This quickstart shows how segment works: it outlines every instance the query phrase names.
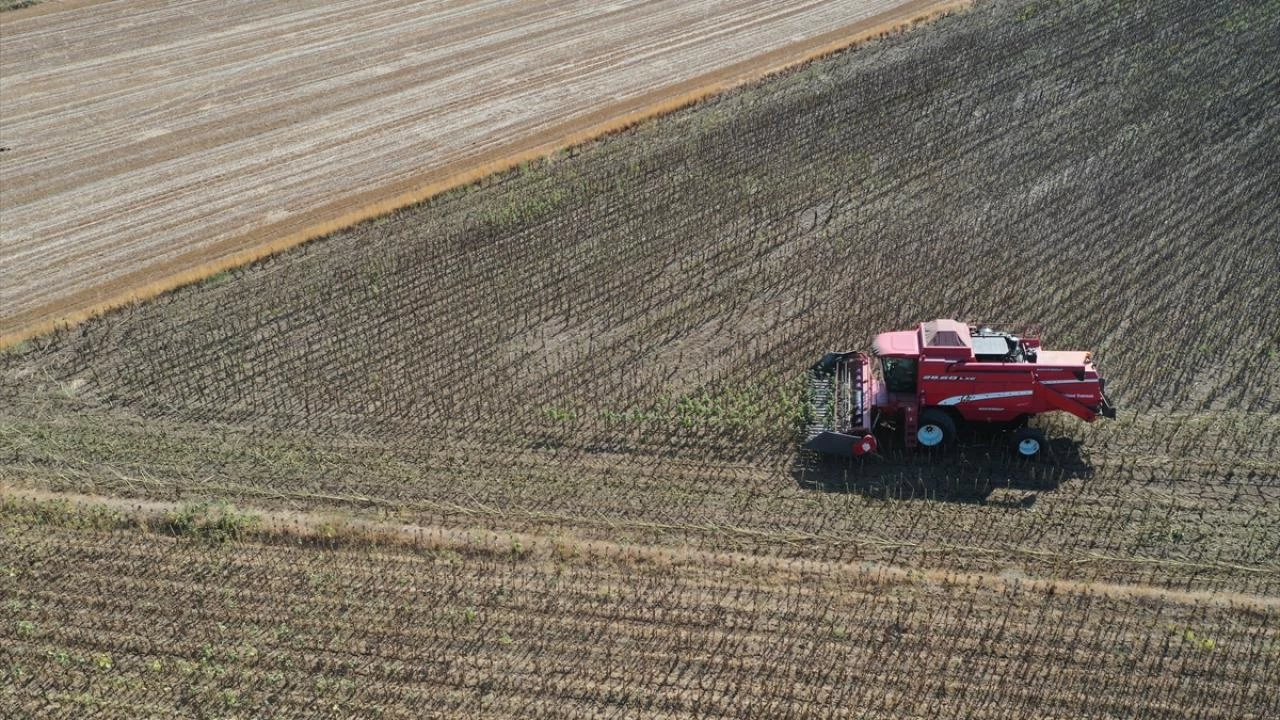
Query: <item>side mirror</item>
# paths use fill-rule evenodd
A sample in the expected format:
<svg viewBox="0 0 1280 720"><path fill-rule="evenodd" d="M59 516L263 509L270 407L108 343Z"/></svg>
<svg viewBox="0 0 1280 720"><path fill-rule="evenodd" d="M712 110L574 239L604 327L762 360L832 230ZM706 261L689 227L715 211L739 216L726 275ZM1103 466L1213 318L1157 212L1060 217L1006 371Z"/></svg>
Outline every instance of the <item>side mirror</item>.
<svg viewBox="0 0 1280 720"><path fill-rule="evenodd" d="M1085 371L1081 368L1074 370L1075 377L1079 381L1085 381Z"/></svg>

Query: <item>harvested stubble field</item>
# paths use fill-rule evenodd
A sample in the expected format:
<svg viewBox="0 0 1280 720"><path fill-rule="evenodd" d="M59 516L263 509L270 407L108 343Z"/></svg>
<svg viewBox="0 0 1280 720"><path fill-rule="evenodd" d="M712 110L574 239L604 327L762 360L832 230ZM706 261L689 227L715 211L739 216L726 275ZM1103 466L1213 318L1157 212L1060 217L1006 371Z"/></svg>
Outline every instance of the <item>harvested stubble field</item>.
<svg viewBox="0 0 1280 720"><path fill-rule="evenodd" d="M991 3L780 77L18 349L3 360L0 459L8 495L72 492L115 496L105 507L10 499L5 506L3 661L9 707L64 714L386 715L763 717L1271 717L1280 713L1280 321L1280 85L1280 5L1184 2ZM1050 419L1052 458L1025 466L979 436L955 453L831 464L797 452L805 369L825 348L864 344L874 332L937 316L1037 319L1051 346L1093 348L1123 413L1113 424ZM183 512L183 504L214 499L298 517L262 524Z"/></svg>
<svg viewBox="0 0 1280 720"><path fill-rule="evenodd" d="M323 528L283 526L254 538L263 544L220 543L197 532L178 537L139 534L135 515L10 501L7 549L22 580L0 609L11 643L4 652L23 707L35 713L58 705L110 714L167 716L174 710L224 716L293 715L347 717L653 717L1083 717L1088 716L1247 717L1273 704L1277 604L1204 596L946 573L922 574L873 566L546 539L541 544L503 534L416 528L380 538L380 546L336 548ZM173 528L171 514L150 519L156 529Z"/></svg>
<svg viewBox="0 0 1280 720"><path fill-rule="evenodd" d="M408 0L74 0L0 14L0 258L0 345L93 313L232 267L568 144L789 65L956 4L954 0L660 0L611 4L586 0L415 2Z"/></svg>

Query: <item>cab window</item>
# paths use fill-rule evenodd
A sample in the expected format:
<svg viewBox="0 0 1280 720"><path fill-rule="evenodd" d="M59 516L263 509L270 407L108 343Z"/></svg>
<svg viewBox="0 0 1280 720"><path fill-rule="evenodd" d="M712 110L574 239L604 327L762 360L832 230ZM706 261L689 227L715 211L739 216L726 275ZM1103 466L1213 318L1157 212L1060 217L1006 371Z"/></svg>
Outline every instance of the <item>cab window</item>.
<svg viewBox="0 0 1280 720"><path fill-rule="evenodd" d="M883 374L888 391L895 393L915 393L917 388L917 363L916 359L884 357L882 361Z"/></svg>

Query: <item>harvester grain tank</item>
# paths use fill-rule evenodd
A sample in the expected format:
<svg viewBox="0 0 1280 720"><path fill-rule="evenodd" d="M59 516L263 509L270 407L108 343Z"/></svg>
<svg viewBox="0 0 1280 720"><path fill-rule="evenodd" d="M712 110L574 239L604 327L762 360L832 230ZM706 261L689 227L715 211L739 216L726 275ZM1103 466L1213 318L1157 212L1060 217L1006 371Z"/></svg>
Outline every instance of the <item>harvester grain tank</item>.
<svg viewBox="0 0 1280 720"><path fill-rule="evenodd" d="M1037 457L1045 445L1044 433L1025 424L1032 415L1061 410L1089 422L1100 416L1115 418L1115 410L1105 394L1105 381L1099 375L1089 351L1045 351L1037 338L944 319L921 323L915 330L883 332L874 339L873 352L829 352L811 369L811 420L806 445L812 449L832 455L861 456L877 451L876 429L890 427L901 431L905 447L937 448L952 443L964 423L999 427L1009 430L1011 447L1020 457Z"/></svg>

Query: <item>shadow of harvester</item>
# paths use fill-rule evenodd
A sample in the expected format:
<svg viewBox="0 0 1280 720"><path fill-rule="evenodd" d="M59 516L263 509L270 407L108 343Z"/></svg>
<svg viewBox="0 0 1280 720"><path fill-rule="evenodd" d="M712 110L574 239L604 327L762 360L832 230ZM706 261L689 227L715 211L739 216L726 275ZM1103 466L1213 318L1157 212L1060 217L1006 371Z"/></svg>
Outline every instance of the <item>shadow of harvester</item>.
<svg viewBox="0 0 1280 720"><path fill-rule="evenodd" d="M869 498L888 500L935 500L951 502L985 504L997 502L1004 505L1028 507L1035 503L1036 493L1055 490L1065 481L1092 478L1093 468L1083 459L1079 440L1068 438L1052 438L1040 459L1030 461L1015 457L1007 448L1002 438L978 435L950 448L939 450L906 450L892 437L881 438L881 448L877 455L860 458L841 458L822 455L806 449L797 454L791 473L800 488L831 493L856 493ZM1022 497L991 499L995 490L1023 491Z"/></svg>

